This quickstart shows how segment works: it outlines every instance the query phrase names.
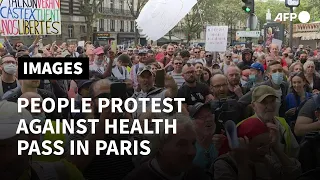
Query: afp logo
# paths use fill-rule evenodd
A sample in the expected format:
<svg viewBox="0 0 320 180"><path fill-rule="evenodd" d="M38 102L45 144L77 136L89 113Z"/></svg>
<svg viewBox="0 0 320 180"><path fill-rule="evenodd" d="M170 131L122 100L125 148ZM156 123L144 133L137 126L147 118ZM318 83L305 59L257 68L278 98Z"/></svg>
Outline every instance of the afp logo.
<svg viewBox="0 0 320 180"><path fill-rule="evenodd" d="M289 19L291 21L295 20L297 17L298 19L301 23L308 23L310 19L310 14L306 11L301 11L298 16L297 13L278 13L275 19L273 20L277 22L278 21L283 22L288 20Z"/></svg>

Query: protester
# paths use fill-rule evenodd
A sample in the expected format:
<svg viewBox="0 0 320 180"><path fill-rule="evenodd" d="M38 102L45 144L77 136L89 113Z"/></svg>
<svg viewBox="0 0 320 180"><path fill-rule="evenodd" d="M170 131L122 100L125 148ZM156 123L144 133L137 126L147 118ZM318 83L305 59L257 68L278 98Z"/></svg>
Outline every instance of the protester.
<svg viewBox="0 0 320 180"><path fill-rule="evenodd" d="M0 68L2 72L1 76L0 89L0 98L2 98L3 94L4 94L10 90L14 89L19 86L20 86L20 84L15 75L17 71L17 62L15 58L13 56L9 55L4 55L0 60L0 64L1 64Z"/></svg>
<svg viewBox="0 0 320 180"><path fill-rule="evenodd" d="M39 179L43 180L58 179L75 179L84 180L82 174L71 162L64 159L58 161L52 162L40 162L34 161L32 157L28 155L28 151L23 151L23 155L18 155L18 150L17 145L18 140L24 140L30 142L33 140L39 140L39 135L27 134L22 133L17 135L16 132L20 119L25 119L28 126L33 118L31 114L26 109L22 109L22 113L17 113L18 106L16 103L3 100L4 101L0 101L0 112L1 116L0 121L0 137L1 149L0 176L3 179Z"/></svg>
<svg viewBox="0 0 320 180"><path fill-rule="evenodd" d="M192 164L196 153L196 149L194 145L196 140L196 136L195 131L193 127L192 122L189 117L181 114L175 114L169 118L170 122L174 119L176 119L177 127L177 134L173 135L172 133L164 135L164 126L160 130L160 135L153 135L150 137L151 143L151 155L150 153L151 160L138 167L131 172L127 176L124 180L129 180L152 179L156 180L169 179L176 179L195 180L193 179L209 180L211 177L205 173L202 169Z"/></svg>
<svg viewBox="0 0 320 180"><path fill-rule="evenodd" d="M300 163L295 159L290 157L283 152L281 145L278 142L280 141L279 130L274 124L270 123L266 124L257 118L251 118L240 124L237 128L238 137L241 138L241 142L240 147L234 147L230 153L221 156L215 161L213 170L214 172L214 177L216 180L233 179L264 179L285 180L290 179L294 180L301 175Z"/></svg>

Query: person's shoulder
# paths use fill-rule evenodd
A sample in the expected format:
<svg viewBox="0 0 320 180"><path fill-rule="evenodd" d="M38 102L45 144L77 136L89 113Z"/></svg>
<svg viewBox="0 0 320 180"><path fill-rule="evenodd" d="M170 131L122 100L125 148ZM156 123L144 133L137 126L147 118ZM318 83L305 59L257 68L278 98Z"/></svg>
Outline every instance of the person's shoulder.
<svg viewBox="0 0 320 180"><path fill-rule="evenodd" d="M48 97L52 98L55 97L54 93L50 91L43 89L38 88L38 92L40 96L41 94L42 98L47 98Z"/></svg>
<svg viewBox="0 0 320 180"><path fill-rule="evenodd" d="M6 101L16 102L19 97L20 97L22 93L21 92L21 87L17 87L15 88L10 90L3 94L1 101L2 100L8 100Z"/></svg>
<svg viewBox="0 0 320 180"><path fill-rule="evenodd" d="M156 174L152 172L151 168L150 167L150 161L149 161L142 164L131 171L123 180L132 180L149 179L153 179L157 180L158 178Z"/></svg>

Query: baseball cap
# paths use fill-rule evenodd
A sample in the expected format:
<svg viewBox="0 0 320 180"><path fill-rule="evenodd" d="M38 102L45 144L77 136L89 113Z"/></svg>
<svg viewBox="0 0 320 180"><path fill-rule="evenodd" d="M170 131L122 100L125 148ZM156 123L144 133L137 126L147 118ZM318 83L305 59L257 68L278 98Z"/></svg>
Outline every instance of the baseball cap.
<svg viewBox="0 0 320 180"><path fill-rule="evenodd" d="M151 73L152 75L153 73L151 66L145 66L142 68L140 68L137 74L139 77L143 72L147 71Z"/></svg>
<svg viewBox="0 0 320 180"><path fill-rule="evenodd" d="M252 102L262 102L265 98L269 96L273 96L277 98L278 97L275 90L271 87L266 85L262 85L257 87L253 90L252 97Z"/></svg>
<svg viewBox="0 0 320 180"><path fill-rule="evenodd" d="M147 54L147 50L143 49L141 49L140 51L139 49L138 55L141 54Z"/></svg>
<svg viewBox="0 0 320 180"><path fill-rule="evenodd" d="M256 62L252 64L251 64L250 68L258 70L262 72L264 72L264 69L262 64Z"/></svg>
<svg viewBox="0 0 320 180"><path fill-rule="evenodd" d="M190 117L194 118L197 113L200 112L201 109L204 108L208 108L211 112L211 105L208 103L203 103L199 102L194 105L189 107L188 110L189 108L189 113Z"/></svg>
<svg viewBox="0 0 320 180"><path fill-rule="evenodd" d="M30 49L26 46L24 45L22 46L20 46L17 50L17 52L26 51Z"/></svg>
<svg viewBox="0 0 320 180"><path fill-rule="evenodd" d="M28 110L24 109L23 109L21 113L18 113L18 104L13 102L5 101L7 100L4 100L0 101L0 115L1 113L0 122L0 140L8 139L12 137L16 136L16 131L18 127L19 123L21 119L25 119L26 124L29 124L33 119L32 115L31 114Z"/></svg>
<svg viewBox="0 0 320 180"><path fill-rule="evenodd" d="M250 118L244 121L237 127L237 131L238 137L245 137L245 136L251 139L261 134L269 132L269 130L265 123L263 123L260 119L256 118Z"/></svg>
<svg viewBox="0 0 320 180"><path fill-rule="evenodd" d="M104 49L101 47L99 47L95 49L94 48L93 53L96 55L104 54Z"/></svg>

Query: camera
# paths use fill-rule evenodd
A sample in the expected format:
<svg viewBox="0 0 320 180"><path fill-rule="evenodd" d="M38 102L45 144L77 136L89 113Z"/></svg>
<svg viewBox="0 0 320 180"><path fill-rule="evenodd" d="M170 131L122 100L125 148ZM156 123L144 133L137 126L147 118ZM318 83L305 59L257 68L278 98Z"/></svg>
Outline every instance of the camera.
<svg viewBox="0 0 320 180"><path fill-rule="evenodd" d="M224 130L224 123L229 120L231 120L235 122L235 123L239 120L240 116L240 114L238 104L236 100L234 99L221 99L217 100L214 100L210 101L210 104L212 112L215 116L216 126L216 133L220 133L223 128Z"/></svg>

